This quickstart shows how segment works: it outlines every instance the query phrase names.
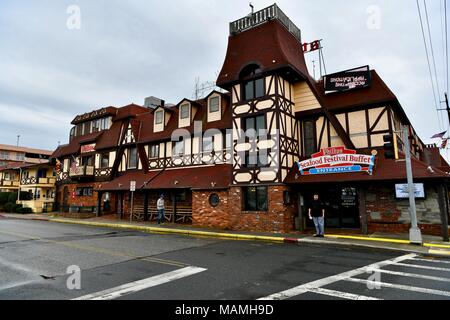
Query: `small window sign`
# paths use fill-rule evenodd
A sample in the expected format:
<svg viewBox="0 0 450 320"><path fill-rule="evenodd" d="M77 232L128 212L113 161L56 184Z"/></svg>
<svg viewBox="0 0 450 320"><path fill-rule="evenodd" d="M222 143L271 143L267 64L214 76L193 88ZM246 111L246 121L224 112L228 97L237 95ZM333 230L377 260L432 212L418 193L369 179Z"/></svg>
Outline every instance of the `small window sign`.
<svg viewBox="0 0 450 320"><path fill-rule="evenodd" d="M399 199L408 199L409 197L409 189L408 184L396 184L395 187L396 198ZM415 198L418 199L425 199L426 195L424 185L423 183L416 183L415 186Z"/></svg>

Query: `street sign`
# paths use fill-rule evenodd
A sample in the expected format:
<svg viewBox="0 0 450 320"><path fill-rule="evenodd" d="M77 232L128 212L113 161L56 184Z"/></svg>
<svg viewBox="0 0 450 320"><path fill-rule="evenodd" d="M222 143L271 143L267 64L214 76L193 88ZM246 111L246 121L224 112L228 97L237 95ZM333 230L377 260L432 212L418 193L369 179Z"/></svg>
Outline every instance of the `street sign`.
<svg viewBox="0 0 450 320"><path fill-rule="evenodd" d="M136 190L136 181L130 181L130 190L131 192L135 192Z"/></svg>

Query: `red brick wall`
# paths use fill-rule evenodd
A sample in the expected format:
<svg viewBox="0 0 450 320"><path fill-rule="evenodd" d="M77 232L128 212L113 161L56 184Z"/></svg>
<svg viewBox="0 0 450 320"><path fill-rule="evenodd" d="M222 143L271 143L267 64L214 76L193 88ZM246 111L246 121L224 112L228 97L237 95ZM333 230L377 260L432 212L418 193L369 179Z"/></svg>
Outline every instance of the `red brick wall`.
<svg viewBox="0 0 450 320"><path fill-rule="evenodd" d="M69 195L67 203L68 206L93 207L97 207L98 196L98 192L94 191L93 192L92 196L76 196L76 192L75 192L77 188L88 187L92 187L94 190L98 188L101 183L81 183L77 184L71 184L61 185L58 190L58 200L61 207L63 204L63 200L64 188L67 187L69 192ZM110 212L115 212L115 195L112 193L110 193L110 208L111 208Z"/></svg>
<svg viewBox="0 0 450 320"><path fill-rule="evenodd" d="M240 187L233 187L228 190L218 192L212 191L194 191L193 196L193 225L198 226L243 231L278 232L291 232L294 228L294 216L297 210L295 205L285 206L283 202L283 191L288 190L286 186L268 186L269 205L268 212L242 212L242 192ZM209 196L213 193L217 193L221 200L219 207L213 208L209 203Z"/></svg>
<svg viewBox="0 0 450 320"><path fill-rule="evenodd" d="M408 233L410 227L409 204L409 200L400 200L395 198L394 189L394 185L389 184L385 185L374 185L367 188L366 195L366 211L368 219L368 229L369 233L379 232L394 233ZM441 236L441 224L440 211L437 192L432 185L425 185L427 198L423 200L418 199L416 202L418 219L419 225L424 234Z"/></svg>

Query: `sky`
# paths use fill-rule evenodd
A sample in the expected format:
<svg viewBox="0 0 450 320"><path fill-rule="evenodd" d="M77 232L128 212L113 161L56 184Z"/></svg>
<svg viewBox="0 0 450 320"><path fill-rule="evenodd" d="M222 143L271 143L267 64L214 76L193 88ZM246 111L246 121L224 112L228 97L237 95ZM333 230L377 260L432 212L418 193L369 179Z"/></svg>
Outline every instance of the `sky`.
<svg viewBox="0 0 450 320"><path fill-rule="evenodd" d="M143 0L59 0L0 0L0 143L15 144L19 134L21 145L52 150L68 141L71 121L77 115L111 105L118 107L132 103L143 104L145 97L155 96L176 104L184 98L193 98L196 77L203 81L214 81L222 66L226 52L230 22L250 13L249 2L240 0L179 0L165 1ZM436 111L416 4L415 0L349 0L343 1L319 0L279 0L277 4L301 30L304 43L323 38L325 64L328 73L369 65L378 72L398 98L419 135L425 143L438 142L428 138L448 128L448 119L444 112L439 118ZM427 0L441 101L447 86L440 11L441 0ZM272 4L274 0L252 0L256 11ZM306 58L309 65L318 60L317 53L309 53Z"/></svg>

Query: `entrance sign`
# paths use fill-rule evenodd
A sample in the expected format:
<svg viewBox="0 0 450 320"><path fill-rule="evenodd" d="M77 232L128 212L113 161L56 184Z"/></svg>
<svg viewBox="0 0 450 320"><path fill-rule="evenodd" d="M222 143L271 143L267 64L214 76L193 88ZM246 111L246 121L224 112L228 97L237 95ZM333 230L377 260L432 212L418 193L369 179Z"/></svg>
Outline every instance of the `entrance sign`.
<svg viewBox="0 0 450 320"><path fill-rule="evenodd" d="M399 199L409 199L409 189L408 184L396 184L395 186L396 198ZM414 185L415 189L415 198L418 199L425 199L426 197L424 185L423 183L417 183Z"/></svg>
<svg viewBox="0 0 450 320"><path fill-rule="evenodd" d="M324 79L325 93L328 94L329 93L340 92L357 89L368 87L371 85L371 74L369 66L365 66L363 67L357 68L325 76Z"/></svg>
<svg viewBox="0 0 450 320"><path fill-rule="evenodd" d="M357 154L355 150L349 150L344 147L336 147L323 149L318 153L314 154L311 159L300 162L298 164L301 175L318 175L331 174L348 173L365 172L371 175L375 164L375 155L369 155Z"/></svg>
<svg viewBox="0 0 450 320"><path fill-rule="evenodd" d="M130 192L135 192L136 190L136 181L130 181Z"/></svg>

